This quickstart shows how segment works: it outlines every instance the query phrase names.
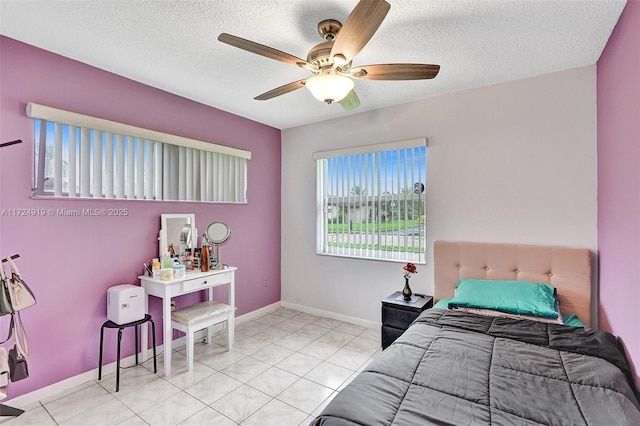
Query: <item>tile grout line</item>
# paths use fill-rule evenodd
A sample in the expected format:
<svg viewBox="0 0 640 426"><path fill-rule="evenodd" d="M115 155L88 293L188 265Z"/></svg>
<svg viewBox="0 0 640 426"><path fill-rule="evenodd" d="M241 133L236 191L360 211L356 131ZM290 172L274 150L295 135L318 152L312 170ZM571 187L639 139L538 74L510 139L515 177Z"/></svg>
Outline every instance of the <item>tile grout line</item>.
<svg viewBox="0 0 640 426"><path fill-rule="evenodd" d="M239 359L230 358L231 362L227 365L224 360L221 364L225 367L214 367L206 362L226 353L205 353L200 360L193 360L204 368L210 369L211 373L199 378L195 375L187 383L176 381L172 381L160 374L155 374L156 378L140 385L141 390L159 378L178 391L160 401L155 401L142 411L164 403L169 399L180 394L186 395L205 406L188 417L179 421L179 423L185 422L208 408L213 410L217 413L235 424L241 424L259 413L269 404L275 400L282 404L306 416L301 424L308 420L319 408L326 404L358 374L380 354L380 348L371 353L375 341L379 347L380 337L377 329L319 316L300 312L289 315L296 310L281 311L286 307L279 310L271 312L246 322L236 329L236 342L241 335L241 341L259 341L254 351L249 343L247 347L247 352L237 351ZM267 401L238 423L223 413L215 409L212 405L230 393L244 385L253 391L259 392L268 397ZM239 382L239 386L208 404L198 397L190 393L186 389L208 379L217 373ZM327 397L323 398L317 405L313 399L302 400L302 406L308 406L304 409L281 399L282 395L296 385L301 383L310 383L325 389L321 392L329 392ZM264 392L257 387L257 383L249 383L273 368L281 370L292 376L295 380L280 390L277 386L278 393L273 396ZM126 404L106 387L106 381L113 379L116 373L111 373L100 381L95 380L71 393L61 392L60 397L51 399L50 403L75 394L87 387L96 385L108 395L111 400L115 399L133 413L137 419L145 423L139 412L135 411ZM267 368L254 375L249 374L250 378L241 380L230 374L231 370L225 372L224 370L244 360L264 364ZM279 365L296 354L314 360L314 367L302 374L288 370ZM340 382L334 387L321 383L320 375L312 376L316 379L307 377L323 364L330 367L325 372L331 375L331 366L343 368L346 370L335 370L338 376L331 376L325 383ZM124 369L124 376L128 370L132 371L139 367L143 369L146 374L154 375L148 364L153 359L149 359L144 362ZM349 365L356 365L353 369L330 359L339 353L347 357L351 351L356 358L345 358ZM322 354L322 346L316 349L311 348L307 353L300 352L309 346L318 343L328 345L328 351ZM59 424L43 403L39 401L40 405L55 424ZM282 344L282 339L292 337L289 347ZM172 350L183 356L184 345ZM309 335L299 332L310 325L317 328L309 328ZM217 335L209 342L223 348L216 340ZM331 346L338 348L325 357L324 355L331 350ZM296 338L300 338L302 346L296 343ZM346 372L350 374L344 379L340 379ZM274 354L271 362L263 361L269 358ZM293 321L290 326L284 325L289 321ZM283 358L281 354L291 352ZM162 359L162 352L156 357ZM349 347L357 339L362 339ZM307 411L312 404L314 409ZM288 315L278 315L284 312ZM279 349L285 349L278 354ZM299 349L292 349L295 345ZM272 346L272 350L266 349ZM291 368L296 369L294 364ZM220 335L226 334L222 331ZM135 375L132 380L136 380ZM363 336L366 332L367 337Z"/></svg>

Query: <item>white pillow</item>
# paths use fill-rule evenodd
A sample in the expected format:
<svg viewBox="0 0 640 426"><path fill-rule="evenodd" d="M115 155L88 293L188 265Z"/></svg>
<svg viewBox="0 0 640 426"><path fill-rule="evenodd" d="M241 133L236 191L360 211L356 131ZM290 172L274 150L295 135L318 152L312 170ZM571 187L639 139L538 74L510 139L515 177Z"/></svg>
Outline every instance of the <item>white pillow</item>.
<svg viewBox="0 0 640 426"><path fill-rule="evenodd" d="M527 319L540 322L549 323L563 324L562 315L559 312L557 318L548 318L508 313L489 309L471 308L457 307L455 308L450 308L451 310L455 310L463 312L476 314L485 316L498 317L502 317L516 319Z"/></svg>

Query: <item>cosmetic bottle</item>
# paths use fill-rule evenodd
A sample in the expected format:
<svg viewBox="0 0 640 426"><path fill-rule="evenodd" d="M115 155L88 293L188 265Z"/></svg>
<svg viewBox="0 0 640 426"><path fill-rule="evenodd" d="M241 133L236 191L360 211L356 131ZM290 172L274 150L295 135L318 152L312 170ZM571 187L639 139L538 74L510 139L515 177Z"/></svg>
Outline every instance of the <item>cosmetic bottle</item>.
<svg viewBox="0 0 640 426"><path fill-rule="evenodd" d="M165 252L162 257L161 260L161 268L164 269L172 269L173 263L171 258L168 252Z"/></svg>
<svg viewBox="0 0 640 426"><path fill-rule="evenodd" d="M207 245L203 245L201 249L201 253L200 268L202 272L206 272L209 271L209 261L210 263L209 254L209 249Z"/></svg>
<svg viewBox="0 0 640 426"><path fill-rule="evenodd" d="M159 278L159 272L161 268L160 262L158 258L154 258L152 261L152 278Z"/></svg>

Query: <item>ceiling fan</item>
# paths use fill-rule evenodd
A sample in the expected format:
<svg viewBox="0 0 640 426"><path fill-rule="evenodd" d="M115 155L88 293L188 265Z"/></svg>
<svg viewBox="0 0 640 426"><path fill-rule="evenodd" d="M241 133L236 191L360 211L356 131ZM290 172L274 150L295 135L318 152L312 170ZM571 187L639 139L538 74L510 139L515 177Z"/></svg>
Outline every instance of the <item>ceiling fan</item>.
<svg viewBox="0 0 640 426"><path fill-rule="evenodd" d="M323 20L318 25L318 31L325 41L311 48L305 60L270 47L225 33L219 35L218 40L229 45L257 54L306 69L314 74L311 77L286 84L255 97L256 100L267 100L290 92L306 86L316 98L329 104L339 102L346 110L354 110L360 105L360 101L354 89L355 84L353 79L378 80L414 80L434 78L439 73L440 65L403 63L371 65L352 67L353 60L375 33L390 9L390 4L383 0L360 0L343 25L339 21L332 19Z"/></svg>

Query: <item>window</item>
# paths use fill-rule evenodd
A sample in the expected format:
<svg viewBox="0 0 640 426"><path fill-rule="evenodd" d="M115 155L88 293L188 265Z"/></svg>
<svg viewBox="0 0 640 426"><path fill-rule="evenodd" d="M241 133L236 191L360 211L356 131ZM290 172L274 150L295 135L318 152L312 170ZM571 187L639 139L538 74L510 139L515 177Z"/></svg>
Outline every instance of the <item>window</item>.
<svg viewBox="0 0 640 426"><path fill-rule="evenodd" d="M119 199L203 201L210 202L246 202L246 165L251 156L249 152L96 118L30 103L27 106L27 115L34 118L35 150L34 185L35 195L42 196Z"/></svg>
<svg viewBox="0 0 640 426"><path fill-rule="evenodd" d="M426 138L415 139L348 149L313 153L317 166L317 253L321 254L361 258L423 263L425 259L426 200L424 191L426 179Z"/></svg>

